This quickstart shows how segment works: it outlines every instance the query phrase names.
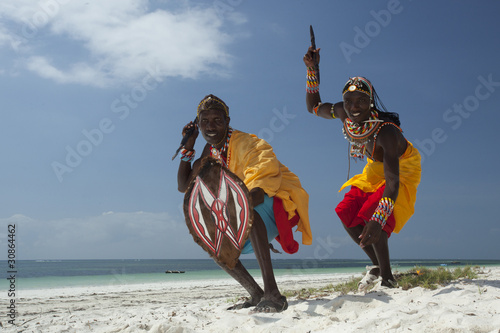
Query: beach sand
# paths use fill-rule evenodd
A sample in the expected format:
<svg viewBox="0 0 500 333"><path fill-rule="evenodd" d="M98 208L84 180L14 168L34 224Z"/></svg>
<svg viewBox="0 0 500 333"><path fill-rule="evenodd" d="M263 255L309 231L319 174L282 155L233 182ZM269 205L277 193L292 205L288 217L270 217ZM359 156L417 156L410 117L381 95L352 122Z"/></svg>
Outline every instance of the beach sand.
<svg viewBox="0 0 500 333"><path fill-rule="evenodd" d="M483 273L473 280L460 280L434 290L415 288L405 291L400 288L390 289L378 286L368 293L352 293L345 295L335 292L318 298L304 299L288 298L289 309L281 313L263 314L251 314L249 309L227 311L228 307L247 293L231 279L137 285L19 291L16 303L18 312L15 320L16 328L6 322L6 316L2 315L2 332L149 332L154 333L177 332L388 332L500 332L500 267L482 268ZM277 279L281 290L297 290L310 287L316 288L348 280L353 274L282 276Z"/></svg>

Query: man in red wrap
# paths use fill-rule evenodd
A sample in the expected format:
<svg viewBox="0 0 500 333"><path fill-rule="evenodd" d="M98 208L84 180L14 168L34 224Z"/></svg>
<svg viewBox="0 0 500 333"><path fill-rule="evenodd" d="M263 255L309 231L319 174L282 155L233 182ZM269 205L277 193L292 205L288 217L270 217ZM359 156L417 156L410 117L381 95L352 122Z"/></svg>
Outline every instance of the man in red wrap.
<svg viewBox="0 0 500 333"><path fill-rule="evenodd" d="M343 101L336 103L322 103L319 92L319 50L311 46L303 58L307 71L306 100L308 112L326 119L338 119L342 122L344 135L351 145L350 157L362 159L367 156L367 163L362 174L357 175L348 180L340 189L350 186L352 187L335 209L347 232L356 243L360 245L374 265L368 266L366 274L357 288L364 292L380 278L382 286L391 287L397 285L391 270L388 241L392 232L398 233L414 212L417 189L420 180L421 170L420 155L417 149L403 136L398 114L386 111L370 81L363 77L351 77L345 85L342 92Z"/></svg>

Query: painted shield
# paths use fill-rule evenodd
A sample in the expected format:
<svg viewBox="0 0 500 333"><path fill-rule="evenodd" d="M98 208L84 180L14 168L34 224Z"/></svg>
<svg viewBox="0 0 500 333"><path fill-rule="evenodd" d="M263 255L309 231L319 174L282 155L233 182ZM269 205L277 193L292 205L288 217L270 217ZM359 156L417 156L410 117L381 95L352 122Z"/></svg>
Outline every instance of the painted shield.
<svg viewBox="0 0 500 333"><path fill-rule="evenodd" d="M184 199L184 212L187 226L195 242L199 244L214 259L232 269L236 264L245 243L248 239L253 219L253 210L249 198L249 192L244 183L235 175L213 158L205 158L198 174L189 187Z"/></svg>

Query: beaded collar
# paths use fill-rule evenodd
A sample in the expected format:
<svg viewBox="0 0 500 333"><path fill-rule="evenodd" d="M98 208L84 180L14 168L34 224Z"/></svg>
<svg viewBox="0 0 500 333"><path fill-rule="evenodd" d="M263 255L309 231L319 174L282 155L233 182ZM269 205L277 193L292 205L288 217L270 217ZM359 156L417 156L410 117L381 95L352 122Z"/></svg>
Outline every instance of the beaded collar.
<svg viewBox="0 0 500 333"><path fill-rule="evenodd" d="M372 108L370 118L362 123L363 124L354 123L351 119L347 117L344 122L343 131L345 138L349 141L351 145L350 154L353 158L363 159L364 154L366 149L365 145L373 134L376 132L380 125L383 120L378 119L378 112Z"/></svg>
<svg viewBox="0 0 500 333"><path fill-rule="evenodd" d="M213 145L211 145L211 155L215 158L222 162L226 167L228 167L229 161L229 156L225 159L223 155L228 149L229 143L233 129L229 127L227 132L227 136L226 141L223 146L220 150L218 149Z"/></svg>

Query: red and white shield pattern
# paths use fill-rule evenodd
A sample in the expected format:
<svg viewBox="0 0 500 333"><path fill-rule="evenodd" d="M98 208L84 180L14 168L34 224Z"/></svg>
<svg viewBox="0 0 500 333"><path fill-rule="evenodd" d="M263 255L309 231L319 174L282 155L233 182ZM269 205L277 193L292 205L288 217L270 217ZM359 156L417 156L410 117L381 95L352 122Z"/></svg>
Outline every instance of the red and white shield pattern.
<svg viewBox="0 0 500 333"><path fill-rule="evenodd" d="M230 242L236 249L241 250L245 241L244 237L249 226L249 204L248 199L245 193L237 182L227 176L226 172L221 167L220 181L217 196L211 191L198 175L191 193L188 206L189 218L196 233L206 246L217 256L219 256L222 242L224 236L228 238ZM229 197L229 192L231 192L236 212L236 231L231 225L227 208ZM200 201L211 211L211 221L206 221L201 212ZM215 239L208 233L207 223L211 223L215 224Z"/></svg>

